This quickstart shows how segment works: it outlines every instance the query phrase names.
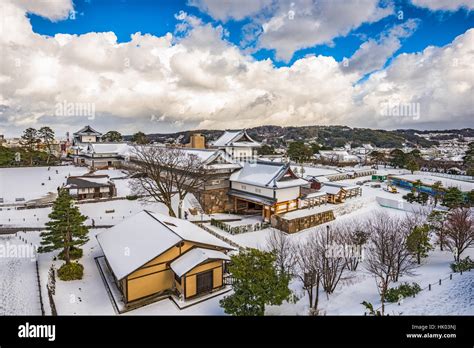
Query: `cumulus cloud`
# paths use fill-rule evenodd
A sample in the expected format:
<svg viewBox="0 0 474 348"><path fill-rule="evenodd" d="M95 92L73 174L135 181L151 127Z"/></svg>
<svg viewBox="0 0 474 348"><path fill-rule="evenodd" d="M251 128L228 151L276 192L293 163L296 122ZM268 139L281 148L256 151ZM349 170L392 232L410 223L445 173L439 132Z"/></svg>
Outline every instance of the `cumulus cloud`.
<svg viewBox="0 0 474 348"><path fill-rule="evenodd" d="M272 0L246 0L234 1L212 0L188 0L188 5L197 7L203 12L205 12L215 19L225 22L231 19L237 20L241 20L247 17L255 15L272 4Z"/></svg>
<svg viewBox="0 0 474 348"><path fill-rule="evenodd" d="M387 61L401 46L401 39L411 36L418 26L419 20L414 19L410 19L405 22L395 26L386 32L382 33L378 39L370 39L364 42L356 52L352 56L350 59L344 59L342 65L344 70L351 73L356 72L362 76L366 74L382 68Z"/></svg>
<svg viewBox="0 0 474 348"><path fill-rule="evenodd" d="M412 0L413 5L420 7L427 8L434 11L442 10L443 11L456 11L463 8L470 10L474 10L474 2L471 0Z"/></svg>
<svg viewBox="0 0 474 348"><path fill-rule="evenodd" d="M356 98L367 114L378 115L374 124L381 127L394 127L398 125L403 127L420 125L439 128L468 126L472 124L474 105L474 65L474 29L470 29L465 33L457 37L452 43L444 47L428 47L419 53L398 55L387 69L372 74L366 82L357 87ZM382 109L387 103L394 105L418 105L420 109L420 117L399 117L383 115Z"/></svg>
<svg viewBox="0 0 474 348"><path fill-rule="evenodd" d="M237 2L213 0L196 0L192 2L215 19L224 20L231 18L239 20L249 16L255 16L250 24L245 26L243 43L244 45L258 37L257 49L261 48L275 50L276 58L282 61L289 61L295 52L301 49L323 44L330 44L334 38L347 35L351 31L366 23L376 22L394 12L391 2L376 0L333 1L305 0L285 0L274 2L265 0Z"/></svg>
<svg viewBox="0 0 474 348"><path fill-rule="evenodd" d="M474 30L470 30L445 47L430 47L420 53L401 55L394 59L389 67L372 74L370 78L359 84L360 72L347 73L333 57L309 56L298 60L288 67L275 67L270 59L257 61L226 40L226 32L222 27L203 23L180 14L176 15L188 23L181 38L169 33L160 37L148 34L134 33L128 42L118 43L114 32L92 33L81 35L58 34L53 37L42 36L34 33L22 7L16 3L4 2L2 8L9 30L2 27L0 34L0 50L3 54L0 69L0 133L17 134L29 126L51 125L59 133L76 130L77 126L88 124L100 125L100 130L115 129L127 134L140 130L147 132L158 132L194 128L233 128L250 127L264 124L293 125L347 124L353 126L414 127L421 122L452 126L455 120L466 125L472 116ZM421 103L422 113L420 120L399 119L380 116L380 107L387 99ZM55 111L56 105L63 102L95 105L95 118L58 115ZM402 37L403 28L395 28L388 36Z"/></svg>

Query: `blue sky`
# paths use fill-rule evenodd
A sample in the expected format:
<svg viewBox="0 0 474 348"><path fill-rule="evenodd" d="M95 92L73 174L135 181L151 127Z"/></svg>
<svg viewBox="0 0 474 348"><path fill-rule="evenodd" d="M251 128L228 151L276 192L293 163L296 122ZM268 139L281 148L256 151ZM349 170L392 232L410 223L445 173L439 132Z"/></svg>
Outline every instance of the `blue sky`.
<svg viewBox="0 0 474 348"><path fill-rule="evenodd" d="M178 22L175 15L182 11L200 18L206 23L221 25L228 31L229 35L226 39L238 46L242 38L242 29L252 19L221 21L213 19L210 15L189 4L187 0L74 0L75 13L76 18L57 21L53 21L34 14L28 14L34 32L45 35L53 36L58 33L79 34L112 31L116 34L119 42L126 42L130 40L130 36L136 32L147 33L157 36L162 36L169 32L173 33ZM350 57L367 38L375 38L394 24L398 11L403 11L403 19L414 18L420 19L420 24L411 36L402 40L402 47L393 54L418 52L430 45L443 46L449 43L457 36L474 26L474 11L468 11L464 8L454 11L439 11L433 12L428 9L414 6L407 0L394 1L396 13L374 23L365 23L347 35L334 38L334 44L328 45L318 45L296 51L292 59L286 62L275 58L275 50L261 49L251 53L253 57L259 60L271 58L276 66L290 65L295 61L309 54L332 56L339 62L345 57Z"/></svg>

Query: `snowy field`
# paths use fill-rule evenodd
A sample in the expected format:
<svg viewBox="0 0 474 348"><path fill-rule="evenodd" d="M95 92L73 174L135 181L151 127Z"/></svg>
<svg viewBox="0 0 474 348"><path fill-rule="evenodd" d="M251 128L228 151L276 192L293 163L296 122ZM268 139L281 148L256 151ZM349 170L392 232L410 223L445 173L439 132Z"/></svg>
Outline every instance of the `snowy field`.
<svg viewBox="0 0 474 348"><path fill-rule="evenodd" d="M0 198L4 199L3 205L19 203L24 203L28 201L43 198L49 193L53 194L57 194L57 188L65 184L68 176L79 176L88 173L87 167L78 167L69 165L63 166L37 167L0 168ZM130 194L130 189L128 185L128 180L121 179L126 175L119 170L113 169L101 170L95 172L96 175L109 175L116 185L118 197L124 197ZM22 199L25 201L17 202L16 199Z"/></svg>
<svg viewBox="0 0 474 348"><path fill-rule="evenodd" d="M13 235L4 236L0 235L0 247L3 251L0 255L0 315L41 315L41 311L38 286L36 275L35 260L34 254L18 252L29 246Z"/></svg>
<svg viewBox="0 0 474 348"><path fill-rule="evenodd" d="M388 304L385 311L392 315L428 314L474 315L474 271L453 275L453 280L443 280L442 285L437 285L438 279L448 277L451 271L449 265L453 260L451 252L437 250L431 252L413 276L400 278L400 282L416 282L423 288L433 283L432 291L424 290L414 298L405 299L402 304ZM88 243L84 247L84 255L81 261L85 268L85 276L81 281L64 282L57 279L54 299L59 315L88 314L111 315L115 313L95 261L102 253L95 237L102 229L91 229ZM40 314L39 295L34 262L27 258L0 257L0 314ZM321 289L319 307L325 315L363 315L365 309L360 303L364 301L371 302L377 309L380 305L375 279L365 271L363 265L359 265L358 272L345 272L344 277L333 294L328 297ZM408 212L382 207L375 201L375 197L399 199L407 192L399 189L399 193L393 194L383 190L384 184L378 189L368 184L363 185L363 197L348 199L344 205L326 205L342 211L334 221L290 235L291 240L301 241L329 226L347 219L365 219L378 210L392 215L403 216ZM89 217L87 223L97 225L113 225L144 209L167 214L167 210L162 204L125 200L117 200L107 202L79 204L81 212ZM123 315L224 315L219 303L224 294L182 310L169 300L163 300L129 312ZM26 227L43 227L51 208L20 210L2 208L0 212L0 225ZM298 299L296 303L267 308L268 315L308 315L307 297L299 281L292 281L291 288ZM271 228L255 232L232 235L207 224L214 231L242 246L266 250ZM2 186L2 196L15 198L18 193L25 196L30 191L29 199L35 199L47 193L48 187L41 185L45 173L39 174L26 185L38 185L42 188L31 191L10 178L10 184ZM38 254L42 294L46 313L51 314L46 288L49 266L60 267L62 261L52 261L56 253ZM38 246L40 241L39 232L20 232L16 235L0 236L0 246L32 244ZM126 195L128 191L127 179L119 179L124 173L113 170L106 173L117 180L119 191ZM243 220L229 223L236 226L260 221L260 217L239 217ZM64 167L58 176L84 174L74 171L74 167ZM184 201L185 210L195 205L195 199L191 196ZM211 216L199 214L195 216L189 214L188 219L209 220ZM235 215L217 214L211 217L223 219L240 218ZM349 185L370 178L366 177L343 181ZM474 257L474 249L470 248L462 255ZM344 212L345 204L358 208ZM47 171L47 168L29 168L34 171ZM175 210L178 204L176 197L173 203ZM0 170L3 176L6 171ZM56 182L52 187L56 190ZM24 168L19 168L21 174Z"/></svg>

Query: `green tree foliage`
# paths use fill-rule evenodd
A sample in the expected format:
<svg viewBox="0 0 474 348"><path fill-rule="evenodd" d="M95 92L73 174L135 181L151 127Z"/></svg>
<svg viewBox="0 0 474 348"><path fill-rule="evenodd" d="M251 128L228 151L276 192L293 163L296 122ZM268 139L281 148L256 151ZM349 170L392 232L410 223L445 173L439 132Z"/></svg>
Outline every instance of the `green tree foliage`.
<svg viewBox="0 0 474 348"><path fill-rule="evenodd" d="M88 229L84 224L86 217L80 213L79 208L75 205L72 198L65 189L61 189L58 196L53 205L52 212L48 215L50 219L46 224L46 231L40 234L42 238L40 248L37 250L41 253L57 250L62 250L61 254L66 264L71 263L71 248L77 249L88 241Z"/></svg>
<svg viewBox="0 0 474 348"><path fill-rule="evenodd" d="M310 159L311 158L313 153L310 147L304 144L304 143L300 141L296 141L291 143L290 144L287 153L287 154L291 160L293 160L297 162L302 162Z"/></svg>
<svg viewBox="0 0 474 348"><path fill-rule="evenodd" d="M445 223L447 212L442 211L438 210L434 210L427 216L427 221L429 225L431 230L434 232L438 239L436 243L440 245L440 250L443 251L444 246L446 243L446 235L445 237L446 230Z"/></svg>
<svg viewBox="0 0 474 348"><path fill-rule="evenodd" d="M431 187L433 191L434 206L436 207L436 206L441 198L443 197L443 191L444 189L441 181L436 181Z"/></svg>
<svg viewBox="0 0 474 348"><path fill-rule="evenodd" d="M121 142L122 140L122 134L117 131L110 131L108 132L102 136L103 141L108 142Z"/></svg>
<svg viewBox="0 0 474 348"><path fill-rule="evenodd" d="M264 144L266 145L262 145L258 150L258 155L273 155L275 154L275 150L273 146L268 145Z"/></svg>
<svg viewBox="0 0 474 348"><path fill-rule="evenodd" d="M469 147L465 154L465 156L463 159L463 163L466 169L467 175L474 176L474 142L470 142L472 143L469 143Z"/></svg>
<svg viewBox="0 0 474 348"><path fill-rule="evenodd" d="M399 149L395 149L390 152L391 161L391 165L397 168L401 168L405 167L407 158L406 154L401 150Z"/></svg>
<svg viewBox="0 0 474 348"><path fill-rule="evenodd" d="M137 144L145 144L149 143L149 139L148 138L143 132L140 131L136 133L132 136L132 141Z"/></svg>
<svg viewBox="0 0 474 348"><path fill-rule="evenodd" d="M266 252L255 249L250 249L239 253L231 258L231 262L229 266L229 270L234 279L233 288L234 293L221 300L220 304L224 309L227 314L239 316L264 316L265 305L280 305L283 301L288 299L291 293L288 287L289 283L289 276L285 274L280 274L275 266L276 256L272 253Z"/></svg>
<svg viewBox="0 0 474 348"><path fill-rule="evenodd" d="M373 150L369 155L370 158L374 161L377 166L382 163L385 163L386 160L385 153L379 151Z"/></svg>
<svg viewBox="0 0 474 348"><path fill-rule="evenodd" d="M412 231L407 238L407 248L412 254L416 256L418 264L421 264L421 259L427 257L429 251L433 249L430 243L429 232L431 228L427 225L423 225L421 226L415 226Z"/></svg>
<svg viewBox="0 0 474 348"><path fill-rule="evenodd" d="M409 170L413 174L414 171L418 171L420 168L420 167L417 160L414 157L410 156L406 163L405 168Z"/></svg>
<svg viewBox="0 0 474 348"><path fill-rule="evenodd" d="M316 154L318 154L321 149L322 151L322 147L317 143L314 142L310 144L310 145L313 155Z"/></svg>
<svg viewBox="0 0 474 348"><path fill-rule="evenodd" d="M46 147L48 156L47 160L48 165L51 157L51 150L55 135L54 131L49 127L45 126L40 128L37 133L39 139Z"/></svg>
<svg viewBox="0 0 474 348"><path fill-rule="evenodd" d="M464 201L464 197L461 191L456 187L449 187L443 197L442 205L449 208L450 209L454 209L459 207L463 205Z"/></svg>
<svg viewBox="0 0 474 348"><path fill-rule="evenodd" d="M30 128L26 129L21 137L20 142L21 145L25 147L28 151L29 156L30 160L30 165L34 164L33 163L33 153L35 150L35 148L39 141L38 132L35 128Z"/></svg>

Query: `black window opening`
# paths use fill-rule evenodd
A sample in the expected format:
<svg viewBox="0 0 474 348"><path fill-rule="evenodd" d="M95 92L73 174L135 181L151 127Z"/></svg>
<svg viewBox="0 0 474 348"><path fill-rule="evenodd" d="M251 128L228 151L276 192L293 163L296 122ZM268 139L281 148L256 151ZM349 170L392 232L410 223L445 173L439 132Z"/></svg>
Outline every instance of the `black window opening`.
<svg viewBox="0 0 474 348"><path fill-rule="evenodd" d="M174 277L176 281L180 284L181 284L181 277L180 277L176 274L174 274Z"/></svg>

